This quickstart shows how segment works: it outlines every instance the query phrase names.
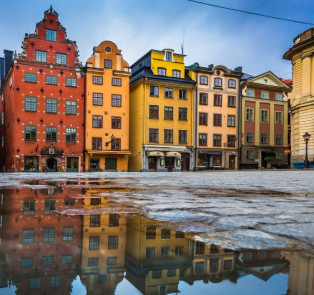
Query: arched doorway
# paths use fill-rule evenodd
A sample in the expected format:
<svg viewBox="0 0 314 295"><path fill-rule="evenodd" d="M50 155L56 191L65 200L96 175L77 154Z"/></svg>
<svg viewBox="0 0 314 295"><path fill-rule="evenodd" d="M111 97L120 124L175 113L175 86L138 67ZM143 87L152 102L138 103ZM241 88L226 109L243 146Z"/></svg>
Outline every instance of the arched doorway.
<svg viewBox="0 0 314 295"><path fill-rule="evenodd" d="M46 162L47 172L57 172L57 160L53 158L48 158Z"/></svg>

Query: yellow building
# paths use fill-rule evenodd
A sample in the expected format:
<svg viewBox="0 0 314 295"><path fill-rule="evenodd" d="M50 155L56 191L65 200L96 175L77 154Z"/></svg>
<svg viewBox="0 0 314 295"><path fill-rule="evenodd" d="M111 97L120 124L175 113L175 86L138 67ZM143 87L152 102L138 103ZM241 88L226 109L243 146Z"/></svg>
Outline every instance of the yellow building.
<svg viewBox="0 0 314 295"><path fill-rule="evenodd" d="M87 60L86 67L86 84L85 133L85 147L86 151L85 156L85 167L86 171L128 171L129 143L129 65L122 57L121 52L113 42L107 41L103 41L98 47L94 47L93 55Z"/></svg>
<svg viewBox="0 0 314 295"><path fill-rule="evenodd" d="M239 96L239 82L242 75L242 66L231 70L224 66L220 65L215 66L211 64L207 67L200 67L197 62L193 65L188 67L190 75L197 84L195 92L195 124L196 128L195 144L195 170L220 169L237 169L238 165L238 143L237 139L238 133L238 118Z"/></svg>
<svg viewBox="0 0 314 295"><path fill-rule="evenodd" d="M311 137L308 143L308 157L312 162L314 158L314 121L313 117L314 107L314 28L312 28L295 37L293 46L283 55L283 59L291 60L293 68L293 90L290 97L291 113L291 160L297 168L298 162L302 165L306 155L305 141L303 137L306 132L313 136Z"/></svg>
<svg viewBox="0 0 314 295"><path fill-rule="evenodd" d="M184 55L175 53L170 49L164 49L163 51L151 50L131 66L132 74L130 81L130 149L132 153L130 157L129 168L130 171L190 171L193 167L193 93L195 82L186 74L184 62Z"/></svg>

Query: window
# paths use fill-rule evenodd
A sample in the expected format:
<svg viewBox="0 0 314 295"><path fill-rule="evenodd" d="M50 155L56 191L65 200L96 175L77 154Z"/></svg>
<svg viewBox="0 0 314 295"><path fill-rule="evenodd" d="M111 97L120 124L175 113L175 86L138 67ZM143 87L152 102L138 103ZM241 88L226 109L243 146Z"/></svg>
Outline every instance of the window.
<svg viewBox="0 0 314 295"><path fill-rule="evenodd" d="M186 144L187 142L187 130L179 130L179 144Z"/></svg>
<svg viewBox="0 0 314 295"><path fill-rule="evenodd" d="M214 78L214 87L218 87L221 88L222 86L222 79L220 78Z"/></svg>
<svg viewBox="0 0 314 295"><path fill-rule="evenodd" d="M35 201L24 201L23 204L23 214L26 215L34 215L35 213Z"/></svg>
<svg viewBox="0 0 314 295"><path fill-rule="evenodd" d="M146 248L146 259L154 259L155 257L155 248L149 247L151 248Z"/></svg>
<svg viewBox="0 0 314 295"><path fill-rule="evenodd" d="M214 94L214 106L222 106L222 95Z"/></svg>
<svg viewBox="0 0 314 295"><path fill-rule="evenodd" d="M121 78L112 78L112 85L115 86L121 86L122 85Z"/></svg>
<svg viewBox="0 0 314 295"><path fill-rule="evenodd" d="M278 134L276 136L276 145L281 145L282 143L282 135Z"/></svg>
<svg viewBox="0 0 314 295"><path fill-rule="evenodd" d="M164 257L169 257L170 253L170 247L161 247L160 253L160 257L166 258Z"/></svg>
<svg viewBox="0 0 314 295"><path fill-rule="evenodd" d="M75 78L71 78L67 77L66 80L66 86L75 87L77 86L77 79Z"/></svg>
<svg viewBox="0 0 314 295"><path fill-rule="evenodd" d="M157 86L150 86L150 96L153 96L158 97L159 95L159 87Z"/></svg>
<svg viewBox="0 0 314 295"><path fill-rule="evenodd" d="M66 142L76 142L77 140L77 136L76 129L74 128L66 128Z"/></svg>
<svg viewBox="0 0 314 295"><path fill-rule="evenodd" d="M236 119L235 115L228 115L227 120L227 126L230 127L235 127L235 119Z"/></svg>
<svg viewBox="0 0 314 295"><path fill-rule="evenodd" d="M99 237L90 237L89 240L89 250L98 250L99 248Z"/></svg>
<svg viewBox="0 0 314 295"><path fill-rule="evenodd" d="M157 74L161 76L166 76L166 69L164 68L160 68L160 67L157 69L158 73Z"/></svg>
<svg viewBox="0 0 314 295"><path fill-rule="evenodd" d="M184 246L176 246L175 249L175 256L183 256L184 252Z"/></svg>
<svg viewBox="0 0 314 295"><path fill-rule="evenodd" d="M95 128L102 128L103 126L103 116L99 116L93 115L92 118L92 127Z"/></svg>
<svg viewBox="0 0 314 295"><path fill-rule="evenodd" d="M93 105L100 106L104 105L103 104L103 94L101 93L93 93Z"/></svg>
<svg viewBox="0 0 314 295"><path fill-rule="evenodd" d="M72 255L62 255L61 258L61 263L64 264L71 264L72 262Z"/></svg>
<svg viewBox="0 0 314 295"><path fill-rule="evenodd" d="M221 134L214 134L213 137L213 146L221 146Z"/></svg>
<svg viewBox="0 0 314 295"><path fill-rule="evenodd" d="M149 142L154 142L158 143L159 141L159 129L155 129L151 128L149 130Z"/></svg>
<svg viewBox="0 0 314 295"><path fill-rule="evenodd" d="M236 97L234 96L228 96L228 107L236 107Z"/></svg>
<svg viewBox="0 0 314 295"><path fill-rule="evenodd" d="M267 134L266 133L262 133L261 136L261 143L263 144L267 144Z"/></svg>
<svg viewBox="0 0 314 295"><path fill-rule="evenodd" d="M60 64L65 65L67 64L67 56L66 54L56 53L56 64Z"/></svg>
<svg viewBox="0 0 314 295"><path fill-rule="evenodd" d="M181 231L176 231L175 236L175 238L185 238L185 233Z"/></svg>
<svg viewBox="0 0 314 295"><path fill-rule="evenodd" d="M92 149L95 150L102 150L102 138L94 137L92 139Z"/></svg>
<svg viewBox="0 0 314 295"><path fill-rule="evenodd" d="M117 257L108 257L107 260L107 265L116 265L117 263Z"/></svg>
<svg viewBox="0 0 314 295"><path fill-rule="evenodd" d="M112 95L112 106L115 107L121 107L122 103L122 97L121 95L113 94Z"/></svg>
<svg viewBox="0 0 314 295"><path fill-rule="evenodd" d="M199 113L199 125L206 125L207 127L208 123L208 114L206 113Z"/></svg>
<svg viewBox="0 0 314 295"><path fill-rule="evenodd" d="M213 119L213 126L222 126L222 115L220 114L214 114ZM228 124L229 122L229 117L228 119Z"/></svg>
<svg viewBox="0 0 314 295"><path fill-rule="evenodd" d="M56 31L54 30L46 29L46 40L51 41L56 41Z"/></svg>
<svg viewBox="0 0 314 295"><path fill-rule="evenodd" d="M210 272L217 272L218 270L218 260L211 260L210 263Z"/></svg>
<svg viewBox="0 0 314 295"><path fill-rule="evenodd" d="M53 263L54 257L52 256L43 256L41 259L41 265L44 266L52 265Z"/></svg>
<svg viewBox="0 0 314 295"><path fill-rule="evenodd" d="M37 74L31 73L25 73L25 82L31 82L36 83L37 81Z"/></svg>
<svg viewBox="0 0 314 295"><path fill-rule="evenodd" d="M159 269L154 269L156 270L152 270L152 278L154 279L161 278L161 270Z"/></svg>
<svg viewBox="0 0 314 295"><path fill-rule="evenodd" d="M170 239L170 229L162 228L161 231L161 239Z"/></svg>
<svg viewBox="0 0 314 295"><path fill-rule="evenodd" d="M275 120L277 124L281 124L282 122L282 112L275 112Z"/></svg>
<svg viewBox="0 0 314 295"><path fill-rule="evenodd" d="M121 117L111 117L111 128L114 129L121 129Z"/></svg>
<svg viewBox="0 0 314 295"><path fill-rule="evenodd" d="M88 266L97 266L98 264L98 258L88 258Z"/></svg>
<svg viewBox="0 0 314 295"><path fill-rule="evenodd" d="M33 244L34 242L34 230L32 229L30 230L23 230L22 233L22 244Z"/></svg>
<svg viewBox="0 0 314 295"><path fill-rule="evenodd" d="M43 242L46 243L50 242L54 242L54 229L52 228L44 228L43 231Z"/></svg>
<svg viewBox="0 0 314 295"><path fill-rule="evenodd" d="M56 201L51 200L47 201L49 200L45 201L44 202L44 214L49 215L49 214L53 214L55 209L56 209Z"/></svg>
<svg viewBox="0 0 314 295"><path fill-rule="evenodd" d="M251 132L247 132L246 137L246 139L247 143L253 143L253 133Z"/></svg>
<svg viewBox="0 0 314 295"><path fill-rule="evenodd" d="M37 127L35 126L25 126L24 133L25 142L26 141L36 141L37 139Z"/></svg>
<svg viewBox="0 0 314 295"><path fill-rule="evenodd" d="M283 160L283 155L284 155L282 151L278 151L280 152L276 152L276 160Z"/></svg>
<svg viewBox="0 0 314 295"><path fill-rule="evenodd" d="M173 130L171 129L164 129L164 143L173 143Z"/></svg>
<svg viewBox="0 0 314 295"><path fill-rule="evenodd" d="M46 84L57 85L57 76L47 75L46 76Z"/></svg>
<svg viewBox="0 0 314 295"><path fill-rule="evenodd" d="M156 239L156 226L147 226L146 229L146 240Z"/></svg>
<svg viewBox="0 0 314 295"><path fill-rule="evenodd" d="M235 147L236 137L235 135L227 135L227 147Z"/></svg>
<svg viewBox="0 0 314 295"><path fill-rule="evenodd" d="M228 88L236 88L236 81L233 79L229 79L228 82Z"/></svg>
<svg viewBox="0 0 314 295"><path fill-rule="evenodd" d="M100 215L90 215L90 227L99 227L100 225Z"/></svg>
<svg viewBox="0 0 314 295"><path fill-rule="evenodd" d="M276 100L278 101L282 101L283 99L283 94L281 93L276 93Z"/></svg>
<svg viewBox="0 0 314 295"><path fill-rule="evenodd" d="M95 84L102 85L103 83L103 77L99 76L93 76L93 84Z"/></svg>
<svg viewBox="0 0 314 295"><path fill-rule="evenodd" d="M167 272L167 277L171 277L176 276L176 269L174 268L170 268L172 269L168 269Z"/></svg>
<svg viewBox="0 0 314 295"><path fill-rule="evenodd" d="M205 244L203 242L199 242L197 241L195 245L195 251L196 255L200 255L205 254Z"/></svg>
<svg viewBox="0 0 314 295"><path fill-rule="evenodd" d="M91 198L90 201L90 205L97 205L101 204L101 198Z"/></svg>
<svg viewBox="0 0 314 295"><path fill-rule="evenodd" d="M187 108L179 107L178 110L179 114L178 112L178 116L179 120L187 121Z"/></svg>
<svg viewBox="0 0 314 295"><path fill-rule="evenodd" d="M120 138L116 138L112 141L111 146L111 150L121 150L121 140ZM113 169L112 167L111 169Z"/></svg>
<svg viewBox="0 0 314 295"><path fill-rule="evenodd" d="M159 106L157 105L149 105L149 118L152 119L159 119Z"/></svg>
<svg viewBox="0 0 314 295"><path fill-rule="evenodd" d="M199 100L199 104L202 105L208 105L208 94L206 93L200 93Z"/></svg>
<svg viewBox="0 0 314 295"><path fill-rule="evenodd" d="M179 89L179 99L187 99L187 90L185 89Z"/></svg>
<svg viewBox="0 0 314 295"><path fill-rule="evenodd" d="M52 288L57 288L61 287L61 276L53 276L49 278L49 287Z"/></svg>
<svg viewBox="0 0 314 295"><path fill-rule="evenodd" d="M247 96L250 97L254 97L254 90L250 89L247 89Z"/></svg>
<svg viewBox="0 0 314 295"><path fill-rule="evenodd" d="M57 113L57 99L46 98L46 113Z"/></svg>
<svg viewBox="0 0 314 295"><path fill-rule="evenodd" d="M173 88L171 88L165 87L165 97L168 98L173 98Z"/></svg>
<svg viewBox="0 0 314 295"><path fill-rule="evenodd" d="M39 62L46 62L47 60L47 53L46 51L42 51L36 50L35 55L35 60Z"/></svg>
<svg viewBox="0 0 314 295"><path fill-rule="evenodd" d="M165 54L165 59L168 61L172 61L172 52L170 51L166 51Z"/></svg>
<svg viewBox="0 0 314 295"><path fill-rule="evenodd" d="M246 158L249 160L253 160L254 158L254 151L252 150L247 150L246 153Z"/></svg>
<svg viewBox="0 0 314 295"><path fill-rule="evenodd" d="M269 99L269 93L265 91L262 91L262 98L265 99Z"/></svg>
<svg viewBox="0 0 314 295"><path fill-rule="evenodd" d="M109 236L108 239L108 249L117 249L118 247L118 236Z"/></svg>
<svg viewBox="0 0 314 295"><path fill-rule="evenodd" d="M41 279L39 278L30 278L30 284L29 286L30 290L39 290L41 287Z"/></svg>
<svg viewBox="0 0 314 295"><path fill-rule="evenodd" d="M35 97L30 97L26 96L25 99L25 111L29 111L36 112L37 110L37 98Z"/></svg>
<svg viewBox="0 0 314 295"><path fill-rule="evenodd" d="M195 273L204 273L204 268L205 270L204 263L205 262L196 262L195 265Z"/></svg>
<svg viewBox="0 0 314 295"><path fill-rule="evenodd" d="M164 109L164 119L167 120L173 120L173 107L167 106L165 106Z"/></svg>
<svg viewBox="0 0 314 295"><path fill-rule="evenodd" d="M46 127L46 141L57 141L57 127Z"/></svg>
<svg viewBox="0 0 314 295"><path fill-rule="evenodd" d="M115 227L119 226L119 214L109 214L109 227Z"/></svg>
<svg viewBox="0 0 314 295"><path fill-rule="evenodd" d="M207 146L207 134L203 133L200 133L199 136L199 146Z"/></svg>
<svg viewBox="0 0 314 295"><path fill-rule="evenodd" d="M25 268L32 267L33 265L33 258L21 258L21 268Z"/></svg>
<svg viewBox="0 0 314 295"><path fill-rule="evenodd" d="M65 199L64 201L64 205L67 206L74 206L75 204L75 200L73 199Z"/></svg>
<svg viewBox="0 0 314 295"><path fill-rule="evenodd" d="M261 110L261 122L268 122L268 110Z"/></svg>
<svg viewBox="0 0 314 295"><path fill-rule="evenodd" d="M254 116L253 109L249 108L246 108L246 120L249 121L253 121Z"/></svg>
<svg viewBox="0 0 314 295"><path fill-rule="evenodd" d="M179 70L173 70L172 73L172 77L179 78L181 77L181 71Z"/></svg>
<svg viewBox="0 0 314 295"><path fill-rule="evenodd" d="M112 60L105 59L104 62L104 68L108 68L111 69L112 67Z"/></svg>
<svg viewBox="0 0 314 295"><path fill-rule="evenodd" d="M203 85L208 85L208 77L203 75L201 75L200 78L200 84Z"/></svg>

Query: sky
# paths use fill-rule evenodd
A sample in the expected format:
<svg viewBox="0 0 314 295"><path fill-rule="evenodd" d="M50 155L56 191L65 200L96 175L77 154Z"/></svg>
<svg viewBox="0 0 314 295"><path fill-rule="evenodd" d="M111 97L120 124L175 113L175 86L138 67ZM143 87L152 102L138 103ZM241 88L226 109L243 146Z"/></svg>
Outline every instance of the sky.
<svg viewBox="0 0 314 295"><path fill-rule="evenodd" d="M231 69L242 65L244 73L256 75L271 71L281 78L291 78L292 74L291 62L282 59L283 54L293 45L293 40L297 35L314 26L283 21L231 11L200 4L186 0L43 0L1 0L0 19L0 57L5 49L21 52L21 46L25 33L33 33L37 22L43 20L44 12L52 5L54 10L59 14L59 20L66 29L68 38L77 42L80 55L79 58L83 65L92 54L93 48L105 40L113 41L121 49L124 59L131 65L151 49L162 50L166 48L172 48L179 54L184 43L185 64L190 65L196 62L205 67L210 64L226 66ZM242 10L306 22L314 23L314 0L309 0L200 0L200 1Z"/></svg>

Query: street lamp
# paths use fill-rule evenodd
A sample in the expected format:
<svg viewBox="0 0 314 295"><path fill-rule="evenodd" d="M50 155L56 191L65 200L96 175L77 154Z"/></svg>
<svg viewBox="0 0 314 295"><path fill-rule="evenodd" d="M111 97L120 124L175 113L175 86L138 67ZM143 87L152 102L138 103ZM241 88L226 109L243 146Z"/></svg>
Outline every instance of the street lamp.
<svg viewBox="0 0 314 295"><path fill-rule="evenodd" d="M105 145L106 147L115 140L115 137L112 133L112 136L110 138L111 140L105 143Z"/></svg>
<svg viewBox="0 0 314 295"><path fill-rule="evenodd" d="M307 131L303 136L304 139L306 144L305 157L304 164L304 168L309 168L308 152L308 142L310 139L311 136Z"/></svg>

